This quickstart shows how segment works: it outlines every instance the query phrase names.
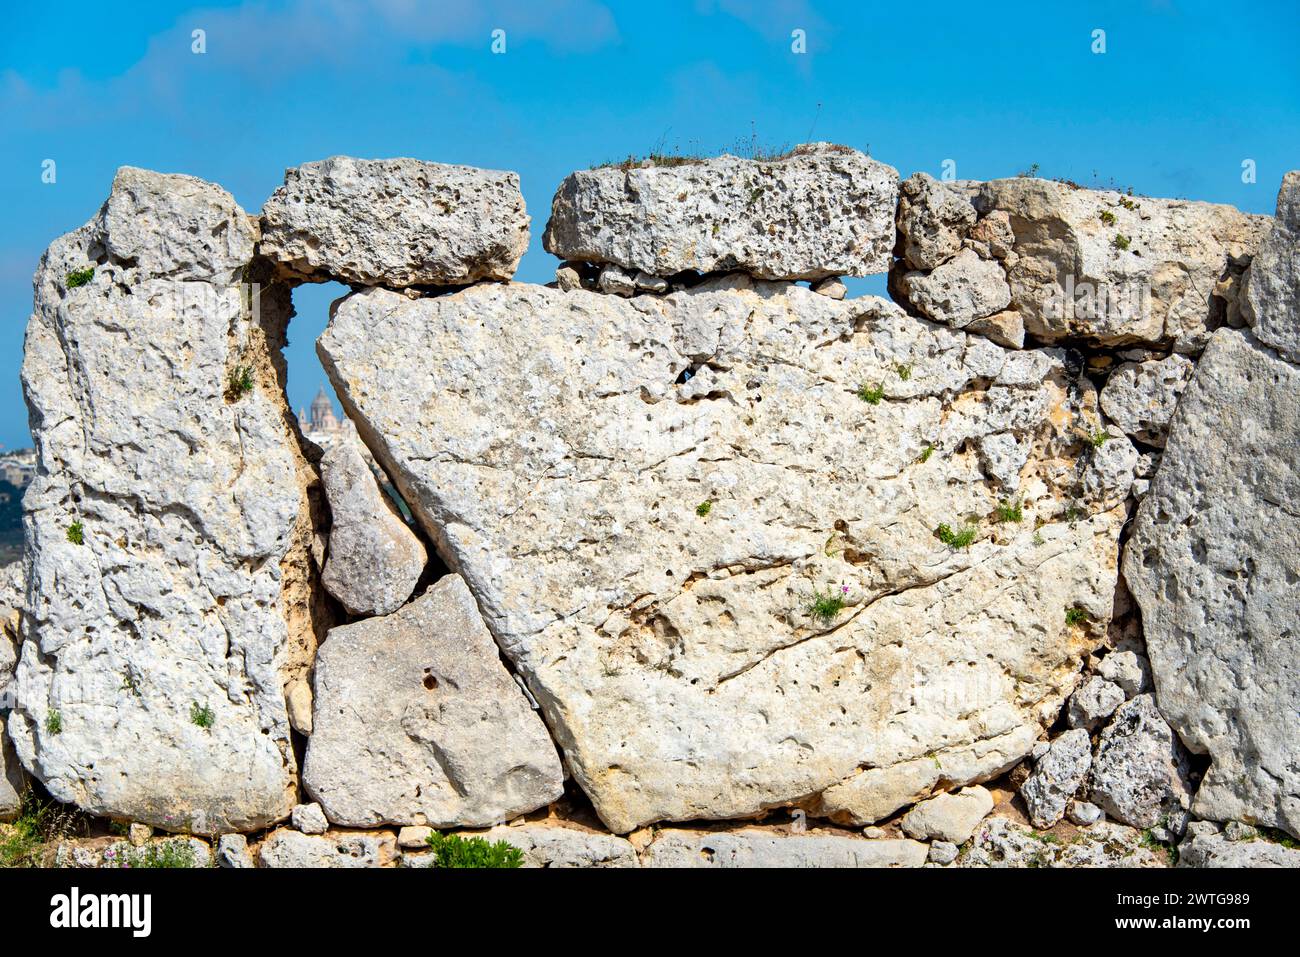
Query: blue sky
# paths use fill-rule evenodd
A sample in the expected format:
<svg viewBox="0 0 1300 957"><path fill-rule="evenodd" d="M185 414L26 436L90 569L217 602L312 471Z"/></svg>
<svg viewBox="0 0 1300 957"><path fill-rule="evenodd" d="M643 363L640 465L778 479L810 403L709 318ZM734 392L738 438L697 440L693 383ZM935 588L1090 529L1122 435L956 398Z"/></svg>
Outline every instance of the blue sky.
<svg viewBox="0 0 1300 957"><path fill-rule="evenodd" d="M703 0L673 2L332 0L187 5L6 1L0 32L0 442L7 449L30 444L18 377L23 329L31 306L30 276L49 241L88 220L102 202L119 164L188 173L222 184L249 211L257 210L290 166L332 155L403 156L519 171L535 237L517 278L541 283L552 279L555 261L539 247L553 189L572 169L656 148L714 151L756 134L767 145L826 139L865 149L906 175L954 161L959 178L1008 177L1037 163L1042 175L1230 204L1271 214L1282 172L1300 166L1300 4L1256 3L1238 13L1214 2L1031 3L924 3ZM305 406L324 379L312 349L337 286L300 290L289 350L291 402ZM506 53L491 53L492 30L505 30ZM206 31L207 53L191 52L194 29ZM1254 160L1258 182L1242 183L1242 161ZM57 183L40 180L46 158L57 163ZM807 53L791 51L795 29L806 31ZM1096 29L1105 30L1105 53L1091 52ZM883 293L883 281L872 279L857 288Z"/></svg>

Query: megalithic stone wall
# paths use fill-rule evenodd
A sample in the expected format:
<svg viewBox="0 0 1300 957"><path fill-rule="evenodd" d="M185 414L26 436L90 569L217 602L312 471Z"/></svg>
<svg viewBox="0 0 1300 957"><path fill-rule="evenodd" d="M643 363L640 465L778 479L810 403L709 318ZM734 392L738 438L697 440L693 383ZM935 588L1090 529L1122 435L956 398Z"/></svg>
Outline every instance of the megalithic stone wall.
<svg viewBox="0 0 1300 957"><path fill-rule="evenodd" d="M1286 177L1275 220L1205 203L1139 197L1026 177L980 183L908 178L852 149L816 143L778 157L630 163L574 173L557 190L543 244L564 260L550 286L511 283L530 225L515 174L413 161L335 158L294 168L255 220L216 185L123 168L101 213L49 249L38 272L23 373L41 470L26 499L27 589L16 652L0 642L0 693L13 702L3 727L24 767L56 797L96 814L207 834L256 830L292 817L294 829L220 844L218 858L238 866L422 864L425 828L488 827L549 807L549 819L484 832L519 845L529 866L1163 864L1143 843L1184 841L1189 861L1283 863L1296 851L1228 840L1259 824L1298 833L1294 600L1293 406L1297 174ZM322 462L285 408L283 346L293 283L348 282L317 351L354 427ZM1035 828L1070 820L1083 836L1068 848L1044 850L991 779L1019 790ZM840 277L888 271L895 301L847 294ZM825 832L787 835L755 821L778 811ZM644 824L737 821L649 835ZM294 743L306 747L306 782L299 782ZM605 830L572 809L589 800Z"/></svg>

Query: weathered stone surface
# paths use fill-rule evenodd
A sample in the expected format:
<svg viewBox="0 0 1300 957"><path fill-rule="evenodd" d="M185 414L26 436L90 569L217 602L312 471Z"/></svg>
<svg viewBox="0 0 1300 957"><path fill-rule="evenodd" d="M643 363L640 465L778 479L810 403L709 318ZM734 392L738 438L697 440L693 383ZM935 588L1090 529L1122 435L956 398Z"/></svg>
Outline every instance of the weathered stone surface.
<svg viewBox="0 0 1300 957"><path fill-rule="evenodd" d="M991 269L999 269L1010 287L1010 308L1019 315L1029 336L1044 342L1077 337L1112 346L1130 342L1169 345L1184 353L1200 352L1214 328L1235 317L1237 279L1262 241L1270 220L1214 204L1128 196L1112 191L1094 191L1028 176L976 184L968 182L904 188L899 220L901 260L894 270L902 296L913 299L907 290L916 289L926 301L912 301L917 309L933 308L933 286L963 288L950 282L931 283L911 270L936 271L951 265L958 249L970 262L957 272L964 276L988 274L979 287L997 288ZM966 202L981 216L973 222Z"/></svg>
<svg viewBox="0 0 1300 957"><path fill-rule="evenodd" d="M1069 803L1086 778L1091 765L1091 743L1087 730L1073 729L1065 732L1056 738L1044 756L1038 758L1033 771L1019 790L1034 827L1050 828L1061 820Z"/></svg>
<svg viewBox="0 0 1300 957"><path fill-rule="evenodd" d="M749 828L731 831L661 830L642 855L642 866L654 868L817 868L919 867L927 861L927 844L907 839L887 839L875 840L832 834L781 834L758 828Z"/></svg>
<svg viewBox="0 0 1300 957"><path fill-rule="evenodd" d="M1096 414L1096 393L1050 353L1008 353L988 341L915 319L872 296L838 302L799 286L759 283L733 277L662 297L622 298L528 286L483 286L415 302L385 290L360 291L340 303L317 348L345 407L450 567L463 574L502 650L527 681L579 782L610 829L621 834L649 821L737 817L793 801L847 823L868 823L944 787L986 780L1017 763L1053 720L1110 616L1122 509L1092 514L1080 497L1086 445L1080 424ZM1028 449L1018 484L1026 521L1000 525L988 519L1004 494L990 486L972 444L1008 432ZM979 530L969 547L947 546L936 536L940 524L958 530L972 514ZM815 593L844 600L822 620L808 613ZM1067 627L1065 608L1086 608L1093 624ZM863 401L858 390L876 382L881 401Z"/></svg>
<svg viewBox="0 0 1300 957"><path fill-rule="evenodd" d="M277 262L290 277L312 281L335 281L400 288L418 285L460 285L482 280L510 280L529 242L529 221L516 173L428 162L407 158L369 160L337 156L286 170L285 181L262 206L260 253Z"/></svg>
<svg viewBox="0 0 1300 957"><path fill-rule="evenodd" d="M984 259L971 249L963 249L955 257L928 273L912 272L903 276L902 285L910 303L926 316L956 328L964 328L973 321L990 317L1006 308L1011 303L1011 291L1002 267L998 263Z"/></svg>
<svg viewBox="0 0 1300 957"><path fill-rule="evenodd" d="M123 168L100 215L49 246L35 279L35 309L26 334L23 380L40 468L25 497L25 532L29 563L27 635L17 673L17 703L8 727L19 754L55 797L97 814L205 833L262 827L289 814L297 778L283 696L286 679L306 668L315 640L309 615L310 470L299 450L284 401L279 357L288 300L277 286L263 289L258 312L241 282L253 253L254 227L226 191L198 179ZM69 271L95 269L89 283L69 288Z"/></svg>
<svg viewBox="0 0 1300 957"><path fill-rule="evenodd" d="M362 453L362 446L350 421L343 424L342 433L320 459L321 478L332 516L327 560L322 575L322 585L354 615L388 615L402 606L411 595L427 563L427 552L417 536L408 528L390 499L380 488Z"/></svg>
<svg viewBox="0 0 1300 957"><path fill-rule="evenodd" d="M1278 196L1276 217L1247 273L1241 304L1243 317L1260 341L1274 348L1292 362L1300 362L1300 170L1285 174Z"/></svg>
<svg viewBox="0 0 1300 957"><path fill-rule="evenodd" d="M484 832L464 832L463 837L479 836L491 843L503 840L522 851L525 868L633 868L641 866L634 845L625 839L597 831L558 823L529 823L516 826L499 826Z"/></svg>
<svg viewBox="0 0 1300 957"><path fill-rule="evenodd" d="M1154 828L1179 819L1187 811L1191 794L1186 751L1157 709L1154 697L1146 693L1119 707L1099 739L1091 773L1091 799L1118 821L1140 828Z"/></svg>
<svg viewBox="0 0 1300 957"><path fill-rule="evenodd" d="M307 835L295 830L281 829L270 834L258 849L259 866L270 868L370 868L387 866L395 860L397 852L395 838L390 832L331 832L324 835Z"/></svg>
<svg viewBox="0 0 1300 957"><path fill-rule="evenodd" d="M945 865L953 863L958 858L960 851L958 845L949 841L936 840L930 843L929 848L928 861L934 864Z"/></svg>
<svg viewBox="0 0 1300 957"><path fill-rule="evenodd" d="M286 706L289 720L292 728L302 734L310 736L312 729L312 695L310 683L304 679L297 679L289 684L286 690Z"/></svg>
<svg viewBox="0 0 1300 957"><path fill-rule="evenodd" d="M1096 823L1103 818L1104 812L1096 805L1090 802L1076 800L1070 802L1067 814L1071 822L1082 827L1086 827Z"/></svg>
<svg viewBox="0 0 1300 957"><path fill-rule="evenodd" d="M1195 822L1189 826L1186 836L1178 846L1178 868L1209 868L1213 867L1236 868L1300 868L1300 851L1261 839L1232 840L1225 834L1220 834L1216 826L1208 822Z"/></svg>
<svg viewBox="0 0 1300 957"><path fill-rule="evenodd" d="M937 839L960 844L969 839L982 819L993 809L994 801L988 790L980 786L972 786L955 793L938 795L917 805L904 816L901 823L902 828L908 836L920 840Z"/></svg>
<svg viewBox="0 0 1300 957"><path fill-rule="evenodd" d="M1300 607L1294 585L1300 578L1300 513L1300 471L1295 452L1300 426L1300 369L1282 360L1244 331L1216 331L1176 412L1161 467L1141 505L1124 556L1124 576L1139 604L1160 707L1189 749L1213 758L1192 805L1197 816L1218 820L1244 820L1300 833L1300 739L1292 717L1300 710L1300 674L1294 666L1300 650Z"/></svg>
<svg viewBox="0 0 1300 957"><path fill-rule="evenodd" d="M985 318L973 320L964 327L967 332L985 336L997 344L1010 348L1019 349L1023 347L1025 342L1025 330L1023 320L1018 312L1011 310L1005 310Z"/></svg>
<svg viewBox="0 0 1300 957"><path fill-rule="evenodd" d="M1099 674L1108 681L1120 687L1128 699L1144 692L1151 690L1151 678L1149 661L1146 657L1131 650L1113 651L1102 660L1098 667Z"/></svg>
<svg viewBox="0 0 1300 957"><path fill-rule="evenodd" d="M398 846L404 850L423 849L428 848L428 840L434 830L428 826L414 825L400 827L397 838Z"/></svg>
<svg viewBox="0 0 1300 957"><path fill-rule="evenodd" d="M22 796L27 786L25 774L7 732L7 720L4 712L0 710L0 821L10 821L20 813Z"/></svg>
<svg viewBox="0 0 1300 957"><path fill-rule="evenodd" d="M542 722L503 665L471 595L460 576L449 575L394 614L331 629L318 654L314 678L315 710L303 775L304 786L334 824L367 827L384 823L477 826L493 825L551 802L563 793L560 760Z"/></svg>
<svg viewBox="0 0 1300 957"><path fill-rule="evenodd" d="M216 858L218 866L230 869L254 869L255 864L248 848L247 838L241 834L226 834L219 837L217 845Z"/></svg>
<svg viewBox="0 0 1300 957"><path fill-rule="evenodd" d="M1083 729L1092 730L1103 724L1127 698L1124 692L1118 685L1097 676L1093 676L1071 695L1067 705L1067 722L1072 729Z"/></svg>
<svg viewBox="0 0 1300 957"><path fill-rule="evenodd" d="M840 275L860 276L887 271L894 242L894 219L898 193L898 171L847 147L818 143L799 147L784 159L755 161L728 155L681 165L610 166L574 172L557 189L543 241L544 249L564 259L608 263L662 277L688 270L703 272L741 271L765 279L817 279Z"/></svg>
<svg viewBox="0 0 1300 957"><path fill-rule="evenodd" d="M966 867L1081 867L1088 868L1135 867L1148 868L1169 866L1168 855L1148 846L1141 831L1112 822L1099 822L1080 832L1074 840L1065 841L1053 834L1042 834L1027 826L1001 817L989 817L977 830L969 850L959 858L958 865Z"/></svg>
<svg viewBox="0 0 1300 957"><path fill-rule="evenodd" d="M839 277L831 277L811 283L812 292L838 300L843 300L847 295L847 287Z"/></svg>
<svg viewBox="0 0 1300 957"><path fill-rule="evenodd" d="M329 824L320 805L314 802L307 804L301 804L294 807L291 814L291 823L294 828L306 834L322 834L329 830Z"/></svg>
<svg viewBox="0 0 1300 957"><path fill-rule="evenodd" d="M977 217L971 184L939 181L925 173L916 173L901 182L898 215L898 231L902 257L912 270L933 270L956 255Z"/></svg>
<svg viewBox="0 0 1300 957"><path fill-rule="evenodd" d="M1165 444L1168 428L1179 398L1190 380L1194 367L1190 360L1175 353L1163 359L1137 363L1123 363L1111 373L1100 395L1101 409L1130 438L1162 448Z"/></svg>
<svg viewBox="0 0 1300 957"><path fill-rule="evenodd" d="M1101 445L1093 447L1087 463L1082 485L1083 494L1102 508L1111 508L1122 504L1130 496L1140 455L1127 437L1103 432L1104 438Z"/></svg>
<svg viewBox="0 0 1300 957"><path fill-rule="evenodd" d="M1107 345L1127 342L1172 343L1179 352L1199 352L1216 324L1222 323L1223 301L1214 296L1216 285L1237 258L1250 255L1259 247L1270 219L1243 213L1229 206L1179 200L1124 196L1118 192L1081 189L1047 180L1019 177L986 182L976 203L983 209L1007 212L1015 238L1015 262L1007 270L1014 307L1023 315L1029 334L1045 341L1067 336L1083 336Z"/></svg>

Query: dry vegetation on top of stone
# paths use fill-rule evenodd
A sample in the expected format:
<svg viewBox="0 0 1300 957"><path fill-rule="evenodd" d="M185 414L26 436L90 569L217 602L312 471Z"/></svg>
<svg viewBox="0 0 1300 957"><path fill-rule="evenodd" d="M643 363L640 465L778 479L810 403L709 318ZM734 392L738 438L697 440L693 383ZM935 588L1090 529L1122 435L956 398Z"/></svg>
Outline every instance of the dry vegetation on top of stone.
<svg viewBox="0 0 1300 957"><path fill-rule="evenodd" d="M40 467L25 501L25 560L0 580L0 865L115 867L1297 866L1300 856L1300 680L1297 676L1300 384L1300 172L1284 177L1275 218L1022 176L980 183L910 177L843 145L811 144L770 154L660 157L575 172L556 191L543 245L564 261L548 286L509 282L530 235L517 175L403 159L333 158L294 169L256 217L216 184L123 167L99 213L48 248L37 274L22 373ZM283 347L297 283L349 283L316 347L349 421L326 450L303 437L285 403ZM841 278L883 272L895 300L848 296Z"/></svg>

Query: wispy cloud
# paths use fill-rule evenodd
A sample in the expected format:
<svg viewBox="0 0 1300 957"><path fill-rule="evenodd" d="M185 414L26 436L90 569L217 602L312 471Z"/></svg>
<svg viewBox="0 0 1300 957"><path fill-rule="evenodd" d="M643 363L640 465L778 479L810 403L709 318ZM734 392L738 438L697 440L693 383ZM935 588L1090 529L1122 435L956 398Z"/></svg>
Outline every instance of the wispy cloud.
<svg viewBox="0 0 1300 957"><path fill-rule="evenodd" d="M211 90L214 80L272 91L278 84L307 71L351 71L363 66L378 71L403 63L412 52L444 46L490 48L492 30L503 29L512 50L534 42L553 52L574 54L596 50L619 40L617 25L609 9L595 0L560 0L543 8L531 0L451 0L435 3L422 0L283 0L249 3L230 8L198 7L178 16L173 26L151 37L142 56L119 75L94 82L75 69L61 72L52 84L38 86L11 69L0 74L0 111L34 129L53 129L152 110L191 110L195 94ZM192 51L192 32L202 29L207 50L201 58Z"/></svg>

